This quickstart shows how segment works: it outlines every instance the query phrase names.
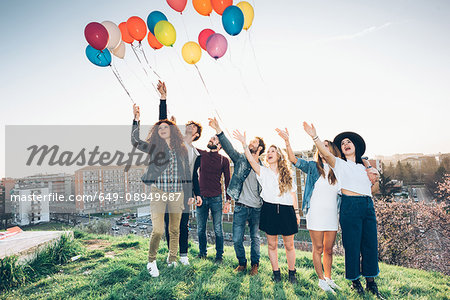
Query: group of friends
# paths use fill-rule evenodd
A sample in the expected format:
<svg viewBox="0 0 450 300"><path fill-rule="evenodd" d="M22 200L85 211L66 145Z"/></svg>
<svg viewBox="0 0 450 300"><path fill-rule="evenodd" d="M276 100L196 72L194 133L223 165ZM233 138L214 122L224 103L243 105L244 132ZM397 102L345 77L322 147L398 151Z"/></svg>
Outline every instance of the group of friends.
<svg viewBox="0 0 450 300"><path fill-rule="evenodd" d="M159 121L154 124L145 140L140 140L140 108L133 104L134 117L131 136L132 145L142 151L149 154L151 163L142 177L143 182L151 187L151 192L160 195L150 205L153 228L151 233L147 269L152 277L159 277L156 257L161 239L165 232L169 250L167 265L175 268L178 263L189 266L188 249L188 237L189 207L195 205L200 258L207 258L206 226L210 211L214 228L216 252L215 261L221 264L224 251L224 242L222 225L223 213L229 212L232 199L235 205L233 215L232 238L238 263L235 272L247 272L248 263L244 245L244 233L248 224L250 235L250 275L258 274L260 259L260 230L266 233L269 257L275 282L281 282L281 274L278 262L278 236L282 235L288 266L288 279L290 283L297 284L295 261L294 235L298 232L300 217L297 196L297 184L291 170L291 164L307 174L301 210L306 216L306 222L312 241L314 267L319 279L318 285L322 290L333 293L340 288L331 277L333 250L339 223L342 231L342 241L345 252L345 278L351 281L351 286L359 295L365 292L360 280L361 275L366 278L366 290L382 299L374 278L379 275L377 229L372 193L378 188L379 173L363 156L366 147L363 138L354 132L343 132L331 140L321 140L317 134L314 125L304 122L303 127L316 146L314 161L305 160L295 156L291 147L288 130L276 129L279 136L284 140L286 151L275 145L266 146L262 137L255 137L247 143L246 132L233 131L233 137L242 144L243 152L237 151L220 127L216 118L209 118L209 125L217 133L209 140L206 151L197 148L192 144L201 137L203 127L197 122L191 121L186 123L184 135L180 130L174 117L168 119L166 98L167 94L165 83L159 82L157 88L160 94ZM234 170L230 177L230 160L219 153L222 148L233 162ZM222 174L226 192L226 200L222 199ZM264 162L259 158L265 153Z"/></svg>

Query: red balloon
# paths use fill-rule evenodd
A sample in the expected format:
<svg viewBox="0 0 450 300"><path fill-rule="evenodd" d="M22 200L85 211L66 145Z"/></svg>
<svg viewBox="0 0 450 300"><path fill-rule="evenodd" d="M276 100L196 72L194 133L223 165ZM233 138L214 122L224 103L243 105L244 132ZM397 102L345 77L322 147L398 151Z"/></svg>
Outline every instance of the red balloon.
<svg viewBox="0 0 450 300"><path fill-rule="evenodd" d="M128 32L127 25L127 23L125 22L123 22L118 25L118 26L121 32L122 40L127 43L130 44L131 44L135 41L134 40L130 35Z"/></svg>
<svg viewBox="0 0 450 300"><path fill-rule="evenodd" d="M162 48L163 46L149 30L148 35L148 42L151 47L155 50Z"/></svg>
<svg viewBox="0 0 450 300"><path fill-rule="evenodd" d="M131 37L140 42L141 41L146 37L147 33L147 26L145 22L140 18L136 16L132 16L126 21L128 32Z"/></svg>
<svg viewBox="0 0 450 300"><path fill-rule="evenodd" d="M233 4L233 0L211 0L212 8L213 6L214 11L220 15L222 15L224 10L229 6Z"/></svg>
<svg viewBox="0 0 450 300"><path fill-rule="evenodd" d="M187 0L167 0L168 5L173 9L178 12L182 13L184 10L187 4Z"/></svg>
<svg viewBox="0 0 450 300"><path fill-rule="evenodd" d="M84 30L85 37L88 43L94 48L101 51L105 49L109 39L109 35L107 29L101 24L97 22L90 22L85 28L85 32Z"/></svg>
<svg viewBox="0 0 450 300"><path fill-rule="evenodd" d="M206 45L208 39L211 35L215 33L213 30L209 29L205 29L201 31L198 37L198 42L202 49L207 50Z"/></svg>

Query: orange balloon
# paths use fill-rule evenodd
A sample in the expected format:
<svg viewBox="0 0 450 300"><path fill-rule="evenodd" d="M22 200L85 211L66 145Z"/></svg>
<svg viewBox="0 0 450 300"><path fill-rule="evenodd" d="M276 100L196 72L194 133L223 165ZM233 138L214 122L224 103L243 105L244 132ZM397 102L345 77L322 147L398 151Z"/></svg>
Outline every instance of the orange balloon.
<svg viewBox="0 0 450 300"><path fill-rule="evenodd" d="M130 35L128 32L127 25L127 23L125 22L123 22L118 25L120 26L118 26L121 32L121 36L123 41L129 44L131 44L135 41L134 40Z"/></svg>
<svg viewBox="0 0 450 300"><path fill-rule="evenodd" d="M147 31L147 27L145 22L140 18L136 16L132 16L126 21L128 31L131 37L140 42L141 41L146 37Z"/></svg>
<svg viewBox="0 0 450 300"><path fill-rule="evenodd" d="M211 0L193 0L193 5L196 11L200 14L204 16L209 16L212 11L212 9Z"/></svg>
<svg viewBox="0 0 450 300"><path fill-rule="evenodd" d="M155 50L162 48L163 46L151 32L149 31L147 36L149 45Z"/></svg>
<svg viewBox="0 0 450 300"><path fill-rule="evenodd" d="M222 15L224 10L229 6L233 4L233 0L211 0L212 6L214 10L217 14Z"/></svg>

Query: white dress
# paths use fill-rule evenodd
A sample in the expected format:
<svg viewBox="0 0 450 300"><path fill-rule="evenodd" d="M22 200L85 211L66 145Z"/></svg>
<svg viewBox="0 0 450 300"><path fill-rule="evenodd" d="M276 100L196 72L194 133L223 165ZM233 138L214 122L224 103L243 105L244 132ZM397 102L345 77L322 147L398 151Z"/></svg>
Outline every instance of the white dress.
<svg viewBox="0 0 450 300"><path fill-rule="evenodd" d="M307 226L307 230L322 231L338 231L338 213L337 200L338 192L340 189L338 182L333 185L330 184L328 180L328 174L330 169L328 165L324 163L325 178L321 176L319 178L315 183L313 192L310 201L310 207L306 216Z"/></svg>

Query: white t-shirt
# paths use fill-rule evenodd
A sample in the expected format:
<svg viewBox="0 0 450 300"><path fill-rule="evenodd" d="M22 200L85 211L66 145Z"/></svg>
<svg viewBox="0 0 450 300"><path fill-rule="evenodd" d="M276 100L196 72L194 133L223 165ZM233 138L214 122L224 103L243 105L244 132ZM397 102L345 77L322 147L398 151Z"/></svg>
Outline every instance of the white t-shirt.
<svg viewBox="0 0 450 300"><path fill-rule="evenodd" d="M371 189L371 183L367 174L365 166L361 164L357 164L352 161L346 161L340 158L336 158L335 168L332 168L340 185L341 189L347 190L363 195L372 196Z"/></svg>
<svg viewBox="0 0 450 300"><path fill-rule="evenodd" d="M261 186L262 187L261 196L265 202L276 204L288 205L293 206L293 202L294 200L290 192L296 192L297 188L293 179L292 185L292 189L288 192L285 193L280 196L280 192L278 180L278 174L273 171L269 168L264 166L260 166L260 175L257 175L257 179Z"/></svg>

